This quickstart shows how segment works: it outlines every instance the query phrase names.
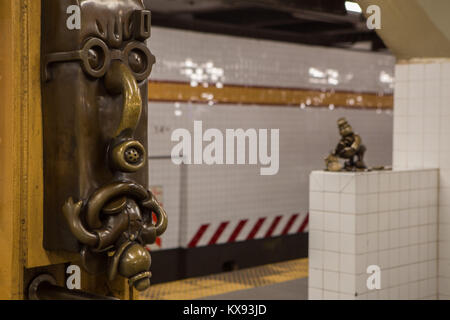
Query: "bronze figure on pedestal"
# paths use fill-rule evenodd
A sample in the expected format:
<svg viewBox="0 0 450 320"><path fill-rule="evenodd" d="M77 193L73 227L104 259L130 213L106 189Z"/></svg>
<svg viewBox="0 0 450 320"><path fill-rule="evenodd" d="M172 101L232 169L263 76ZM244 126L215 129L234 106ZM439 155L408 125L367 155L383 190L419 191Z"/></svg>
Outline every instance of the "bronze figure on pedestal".
<svg viewBox="0 0 450 320"><path fill-rule="evenodd" d="M364 162L364 155L366 151L366 147L362 143L361 137L356 133L353 130L345 118L340 118L337 122L341 139L335 149L325 160L327 170L332 171L342 171L340 170L350 171L365 170L367 167ZM343 167L339 162L339 157L346 160Z"/></svg>

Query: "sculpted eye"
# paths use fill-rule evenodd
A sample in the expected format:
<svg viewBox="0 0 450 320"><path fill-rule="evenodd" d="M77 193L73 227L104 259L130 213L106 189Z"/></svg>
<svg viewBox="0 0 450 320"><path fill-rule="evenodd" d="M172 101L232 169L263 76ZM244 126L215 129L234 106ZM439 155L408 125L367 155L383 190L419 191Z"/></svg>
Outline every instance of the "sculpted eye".
<svg viewBox="0 0 450 320"><path fill-rule="evenodd" d="M145 71L147 67L147 55L143 52L137 49L133 49L135 50L131 50L128 58L129 62L129 65L131 69L134 73L141 73Z"/></svg>
<svg viewBox="0 0 450 320"><path fill-rule="evenodd" d="M145 43L136 41L132 41L126 45L123 51L123 57L124 61L128 66L134 75L137 81L142 81L147 79L151 72L153 65L155 62L155 58L147 47Z"/></svg>
<svg viewBox="0 0 450 320"><path fill-rule="evenodd" d="M89 75L96 78L100 78L104 76L110 63L111 57L110 52L106 44L101 40L97 38L90 38L86 43L81 51L80 58L82 61L82 66L84 71Z"/></svg>
<svg viewBox="0 0 450 320"><path fill-rule="evenodd" d="M88 58L89 64L92 69L97 70L101 69L105 63L105 54L102 48L96 46L91 48L88 51Z"/></svg>

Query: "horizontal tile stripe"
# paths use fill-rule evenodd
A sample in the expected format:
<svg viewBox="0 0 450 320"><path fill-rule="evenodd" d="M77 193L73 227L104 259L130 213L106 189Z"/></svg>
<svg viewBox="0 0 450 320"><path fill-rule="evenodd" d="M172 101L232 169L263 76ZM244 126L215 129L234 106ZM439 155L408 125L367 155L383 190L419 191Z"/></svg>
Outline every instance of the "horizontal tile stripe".
<svg viewBox="0 0 450 320"><path fill-rule="evenodd" d="M340 91L324 91L299 88L263 87L249 86L227 85L222 88L218 88L214 86L210 86L206 88L202 86L193 87L188 83L157 81L149 81L149 101L172 102L184 102L207 103L212 100L215 104L261 105L268 106L288 106L299 107L302 103L309 107L328 107L333 104L336 108L342 107L347 108L366 109L393 109L393 95L380 95L373 93L364 93Z"/></svg>

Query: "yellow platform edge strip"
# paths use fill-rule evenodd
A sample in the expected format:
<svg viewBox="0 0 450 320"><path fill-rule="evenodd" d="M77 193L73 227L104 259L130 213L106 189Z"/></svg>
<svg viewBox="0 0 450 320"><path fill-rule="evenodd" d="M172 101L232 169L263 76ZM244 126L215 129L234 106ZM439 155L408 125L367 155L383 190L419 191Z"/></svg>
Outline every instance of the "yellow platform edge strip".
<svg viewBox="0 0 450 320"><path fill-rule="evenodd" d="M308 276L308 258L300 259L272 264L230 272L207 276L187 279L166 283L154 285L148 290L140 294L140 300L190 300L208 297L253 288L304 278Z"/></svg>

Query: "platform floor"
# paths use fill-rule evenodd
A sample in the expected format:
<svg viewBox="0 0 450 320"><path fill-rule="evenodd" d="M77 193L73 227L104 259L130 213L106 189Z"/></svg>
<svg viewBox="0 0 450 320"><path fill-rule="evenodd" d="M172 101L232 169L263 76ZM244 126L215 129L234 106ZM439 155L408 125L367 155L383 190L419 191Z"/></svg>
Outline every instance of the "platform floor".
<svg viewBox="0 0 450 320"><path fill-rule="evenodd" d="M178 281L155 285L140 295L140 299L145 300L192 300L196 299L215 300L297 300L302 300L307 299L307 291L308 259L298 259L294 260L235 271L201 277L187 279Z"/></svg>

